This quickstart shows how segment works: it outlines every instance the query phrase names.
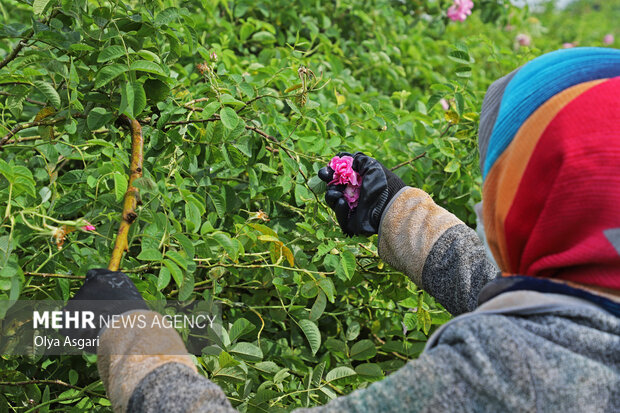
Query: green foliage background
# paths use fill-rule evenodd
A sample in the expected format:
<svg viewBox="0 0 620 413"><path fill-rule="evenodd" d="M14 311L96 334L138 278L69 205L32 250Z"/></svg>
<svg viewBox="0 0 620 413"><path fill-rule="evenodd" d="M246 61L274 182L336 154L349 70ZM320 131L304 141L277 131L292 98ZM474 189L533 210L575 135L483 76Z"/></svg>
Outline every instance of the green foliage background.
<svg viewBox="0 0 620 413"><path fill-rule="evenodd" d="M146 299L216 299L222 301L226 332L195 361L200 371L222 387L234 405L243 411L274 411L321 404L386 376L420 353L428 336L451 316L401 274L382 265L373 238L344 238L322 199L323 186L314 174L337 152L362 150L392 167L408 183L428 191L437 202L471 225L475 220L472 207L481 197L476 144L478 114L484 92L491 82L534 57L573 41L582 46L601 46L605 33L618 36L619 1L581 1L561 12L549 7L538 13L510 6L507 1L475 1L474 14L463 23L450 22L444 15L451 1L338 0L333 2L274 0L219 1L4 0L0 5L0 223L0 299L67 299L79 288L86 269L107 265L120 217L127 178L131 138L115 121L122 114L141 120L145 137L144 176L139 183L142 201L121 269L130 275ZM3 355L0 361L0 411L109 411L109 404L96 370L96 356L20 357ZM54 237L62 226L82 226L84 218L96 226L96 232L71 231L60 250ZM519 47L514 38L520 32L532 37L531 47ZM451 105L447 112L437 102L443 98ZM26 47L11 56L18 43Z"/></svg>

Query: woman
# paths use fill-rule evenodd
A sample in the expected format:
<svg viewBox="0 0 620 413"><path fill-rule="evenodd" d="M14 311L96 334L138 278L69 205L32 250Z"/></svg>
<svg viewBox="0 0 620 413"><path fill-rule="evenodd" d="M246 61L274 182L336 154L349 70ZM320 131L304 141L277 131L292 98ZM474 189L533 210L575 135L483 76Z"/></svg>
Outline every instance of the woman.
<svg viewBox="0 0 620 413"><path fill-rule="evenodd" d="M361 153L353 155L353 167L363 179L356 209L351 213L340 186L329 184L326 199L346 235L379 233L379 255L388 263L402 271L444 305L456 318L440 328L430 339L422 355L382 381L316 408L299 410L308 412L531 411L589 412L620 411L620 50L578 47L543 55L495 82L487 91L481 112L479 136L480 162L484 180L482 214L488 245L503 275L486 255L483 242L462 221L435 204L427 193L408 186L379 162ZM194 411L225 412L234 411L220 388L198 374L175 331L162 332L108 329L101 334L99 350L99 370L116 412ZM125 275L92 269L78 299L95 299L111 288L111 277L131 283ZM120 299L136 297L135 287L106 295ZM133 312L155 317L138 298ZM318 176L331 183L333 171L325 167Z"/></svg>

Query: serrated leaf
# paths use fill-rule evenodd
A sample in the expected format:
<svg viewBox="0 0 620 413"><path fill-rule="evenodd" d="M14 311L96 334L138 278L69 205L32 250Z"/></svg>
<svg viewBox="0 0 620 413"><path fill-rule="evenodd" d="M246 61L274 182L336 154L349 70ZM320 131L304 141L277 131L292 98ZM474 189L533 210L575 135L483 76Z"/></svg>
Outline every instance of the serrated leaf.
<svg viewBox="0 0 620 413"><path fill-rule="evenodd" d="M178 9L174 7L171 7L161 11L156 17L155 20L155 26L160 26L167 25L173 21L178 18Z"/></svg>
<svg viewBox="0 0 620 413"><path fill-rule="evenodd" d="M110 61L115 59L125 54L125 50L122 46L116 45L112 45L114 46L109 46L103 49L99 54L97 60L98 63L102 63Z"/></svg>
<svg viewBox="0 0 620 413"><path fill-rule="evenodd" d="M33 83L49 101L55 108L60 108L61 104L61 100L59 95L52 85L44 81L36 80Z"/></svg>
<svg viewBox="0 0 620 413"><path fill-rule="evenodd" d="M365 102L361 102L360 106L369 117L374 117L376 113L375 112L374 108L369 104Z"/></svg>
<svg viewBox="0 0 620 413"><path fill-rule="evenodd" d="M473 63L473 60L467 52L460 50L454 50L447 55L449 59L461 64L466 65Z"/></svg>
<svg viewBox="0 0 620 413"><path fill-rule="evenodd" d="M357 375L355 371L349 367L344 366L340 366L333 369L328 372L325 379L328 383L336 380Z"/></svg>
<svg viewBox="0 0 620 413"><path fill-rule="evenodd" d="M298 323L308 342L310 346L313 355L316 354L320 347L321 343L321 337L320 332L317 326L314 322L310 320L302 319Z"/></svg>
<svg viewBox="0 0 620 413"><path fill-rule="evenodd" d="M236 112L230 107L225 107L220 110L220 117L223 124L226 128L231 130L235 128L239 122L239 118Z"/></svg>

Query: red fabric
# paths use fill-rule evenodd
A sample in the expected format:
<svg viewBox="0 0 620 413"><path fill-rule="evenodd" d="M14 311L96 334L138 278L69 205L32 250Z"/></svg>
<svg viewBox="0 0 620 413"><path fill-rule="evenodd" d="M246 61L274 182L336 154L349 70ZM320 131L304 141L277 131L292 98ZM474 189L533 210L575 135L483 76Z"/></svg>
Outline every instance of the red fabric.
<svg viewBox="0 0 620 413"><path fill-rule="evenodd" d="M620 289L620 256L602 231L620 227L620 76L594 87L567 104L548 126L539 141L530 159L505 222L511 271L525 275L551 277L610 288Z"/></svg>

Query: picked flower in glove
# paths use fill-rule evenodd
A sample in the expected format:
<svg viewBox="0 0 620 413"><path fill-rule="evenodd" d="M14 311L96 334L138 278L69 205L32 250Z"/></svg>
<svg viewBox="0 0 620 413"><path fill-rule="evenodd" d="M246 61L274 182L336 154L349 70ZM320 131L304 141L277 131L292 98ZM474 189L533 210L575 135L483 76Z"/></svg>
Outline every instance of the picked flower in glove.
<svg viewBox="0 0 620 413"><path fill-rule="evenodd" d="M361 175L352 169L353 157L345 155L341 157L337 156L333 157L329 163L329 167L334 171L333 178L329 184L331 185L335 184L340 185L345 184L346 187L343 193L344 197L348 204L350 209L353 209L357 206L359 197L362 180Z"/></svg>

